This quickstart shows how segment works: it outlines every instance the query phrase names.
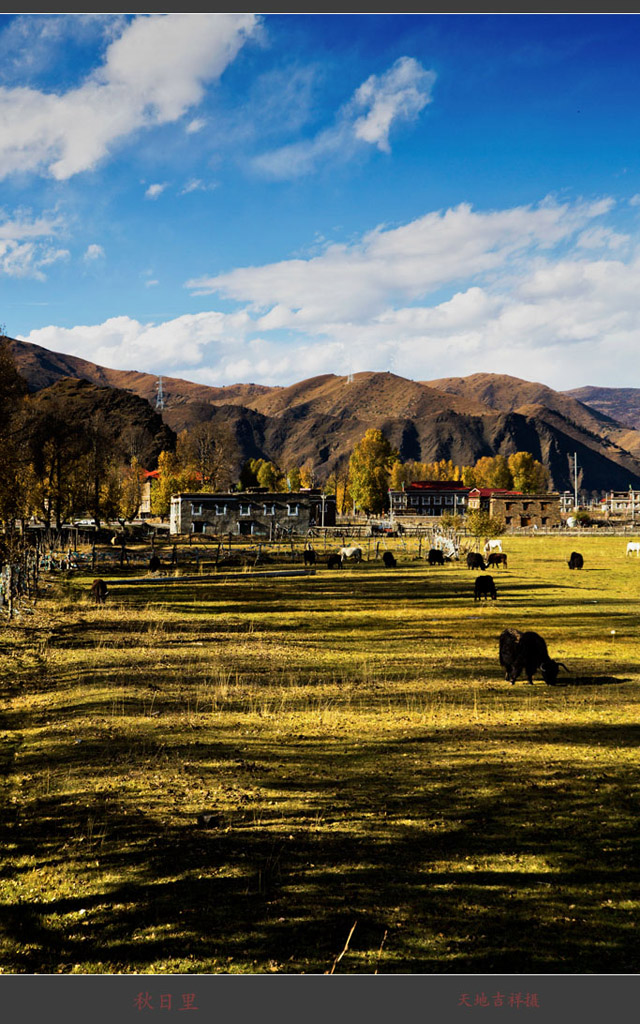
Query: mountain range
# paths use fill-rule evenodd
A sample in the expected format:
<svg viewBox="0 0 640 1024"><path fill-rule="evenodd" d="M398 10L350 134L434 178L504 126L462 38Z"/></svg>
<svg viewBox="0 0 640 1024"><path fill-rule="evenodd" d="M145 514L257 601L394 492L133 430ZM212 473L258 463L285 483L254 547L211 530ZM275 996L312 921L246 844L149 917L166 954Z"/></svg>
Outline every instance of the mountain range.
<svg viewBox="0 0 640 1024"><path fill-rule="evenodd" d="M174 433L206 419L230 428L238 443L239 461L262 457L283 466L312 462L320 481L346 460L368 427L380 428L399 451L402 459L429 462L445 458L459 465L473 465L481 456L529 451L548 468L554 489L574 489L572 469L576 453L580 487L587 491L640 487L640 389L582 388L562 392L511 376L486 373L416 382L388 372L359 372L348 377L325 374L284 387L247 384L214 387L162 376L163 405L162 420ZM54 352L27 342L6 338L14 360L31 393L57 390L72 378L94 384L94 391L82 390L85 403L93 397L104 405L103 389L116 389L144 399L155 411L159 377L149 373L110 369L77 357Z"/></svg>

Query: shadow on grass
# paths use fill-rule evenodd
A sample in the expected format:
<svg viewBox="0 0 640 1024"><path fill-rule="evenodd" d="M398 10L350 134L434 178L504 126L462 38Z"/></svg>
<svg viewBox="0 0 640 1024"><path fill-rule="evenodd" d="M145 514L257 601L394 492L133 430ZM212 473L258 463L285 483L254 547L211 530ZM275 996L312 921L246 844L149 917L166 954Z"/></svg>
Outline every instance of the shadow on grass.
<svg viewBox="0 0 640 1024"><path fill-rule="evenodd" d="M339 971L374 971L385 931L388 935L379 971L474 973L625 973L637 970L640 940L632 915L640 890L634 771L623 764L569 766L516 757L524 738L533 747L571 744L630 749L640 743L640 726L549 726L480 730L469 727L365 744L304 738L274 744L258 737L234 736L211 743L166 746L103 738L77 749L61 742L59 756L71 772L111 775L109 793L86 789L14 803L7 817L7 854L2 877L11 881L28 871L72 872L81 894L4 901L0 908L8 971L32 973L66 971L89 965L104 972L141 972L170 960L199 971L262 970L273 960L282 972L329 971L355 919L359 924ZM179 805L151 792L143 808L117 781L133 764L148 771L166 753L208 784L226 785L237 798L221 812L221 828L202 828Z"/></svg>

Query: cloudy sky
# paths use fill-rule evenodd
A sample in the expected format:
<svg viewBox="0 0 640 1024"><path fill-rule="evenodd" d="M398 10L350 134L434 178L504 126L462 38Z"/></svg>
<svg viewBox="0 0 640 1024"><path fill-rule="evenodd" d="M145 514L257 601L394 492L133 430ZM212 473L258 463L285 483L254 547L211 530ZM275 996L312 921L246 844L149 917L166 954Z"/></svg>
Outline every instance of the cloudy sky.
<svg viewBox="0 0 640 1024"><path fill-rule="evenodd" d="M562 389L587 385L640 386L635 369L640 331L640 15L276 15L171 13L154 15L21 15L0 17L0 319L9 335L113 367L176 376L215 385L243 382L286 384L322 373L388 370L416 380L480 372L507 373Z"/></svg>

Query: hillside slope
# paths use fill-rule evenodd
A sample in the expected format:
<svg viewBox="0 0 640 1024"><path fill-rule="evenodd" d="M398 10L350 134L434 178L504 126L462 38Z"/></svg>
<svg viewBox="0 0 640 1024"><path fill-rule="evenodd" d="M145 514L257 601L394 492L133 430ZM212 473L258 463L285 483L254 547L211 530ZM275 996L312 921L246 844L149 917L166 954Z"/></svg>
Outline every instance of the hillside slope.
<svg viewBox="0 0 640 1024"><path fill-rule="evenodd" d="M98 385L119 388L137 394L155 406L157 394L158 375L136 371L126 371L107 368L75 356L52 352L40 346L13 339L5 338L17 366L31 392L36 392L57 382L71 377L86 380ZM261 395L274 389L260 385L242 384L219 387L212 387L176 378L162 376L164 399L168 409L190 402L242 403L256 395Z"/></svg>
<svg viewBox="0 0 640 1024"><path fill-rule="evenodd" d="M640 431L640 388L611 388L588 386L567 391L563 393L578 400L587 406L606 416L612 417L621 423Z"/></svg>
<svg viewBox="0 0 640 1024"><path fill-rule="evenodd" d="M390 373L361 372L349 378L326 373L282 388L243 383L217 388L163 376L165 404L161 419L174 432L207 419L228 426L237 442L240 461L252 457L272 460L282 467L311 461L321 481L347 458L368 428L382 429L404 460L432 461L451 458L458 465L472 465L482 456L528 450L549 468L552 486L561 490L573 488L572 464L576 452L585 490L640 488L640 432L581 402L571 394L556 392L544 385L504 375L482 374L423 382L409 380ZM112 370L90 362L8 338L18 368L33 393L76 379L68 394L78 393L78 378L98 389L115 389L144 401L146 408L155 405L157 376L141 372ZM83 393L88 405L99 397L85 389Z"/></svg>
<svg viewBox="0 0 640 1024"><path fill-rule="evenodd" d="M66 420L87 425L94 413L103 413L115 434L120 437L128 453L134 452L144 469L155 467L160 450L173 448L175 444L175 434L143 398L118 388L100 386L84 380L69 377L30 395L29 402L35 408L45 409L52 404L64 410Z"/></svg>

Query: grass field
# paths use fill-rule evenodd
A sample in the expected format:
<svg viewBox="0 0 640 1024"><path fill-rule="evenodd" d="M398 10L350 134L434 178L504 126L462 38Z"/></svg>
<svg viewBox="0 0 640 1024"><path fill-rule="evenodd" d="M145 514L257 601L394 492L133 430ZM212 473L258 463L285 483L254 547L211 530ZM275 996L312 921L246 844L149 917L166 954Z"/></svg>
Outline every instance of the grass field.
<svg viewBox="0 0 640 1024"><path fill-rule="evenodd" d="M399 546L396 571L375 562L313 576L252 579L246 572L211 582L118 586L114 576L106 607L89 604L87 575L57 584L31 613L0 627L0 662L5 703L0 744L4 781L5 846L0 878L1 972L6 973L305 973L636 973L640 967L640 643L640 560L625 557L625 538L505 538L509 570L494 570L499 600L474 604L472 573L461 563L431 568ZM542 632L552 656L568 664L556 687L506 683L497 658L497 636L508 625ZM566 560L573 546L586 557L583 571L569 572Z"/></svg>

